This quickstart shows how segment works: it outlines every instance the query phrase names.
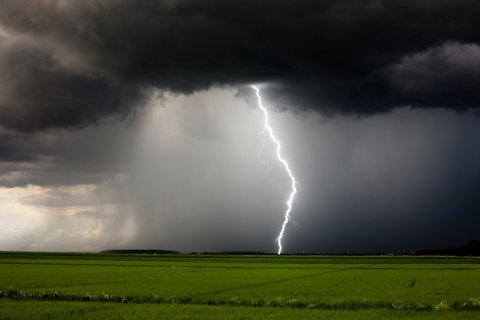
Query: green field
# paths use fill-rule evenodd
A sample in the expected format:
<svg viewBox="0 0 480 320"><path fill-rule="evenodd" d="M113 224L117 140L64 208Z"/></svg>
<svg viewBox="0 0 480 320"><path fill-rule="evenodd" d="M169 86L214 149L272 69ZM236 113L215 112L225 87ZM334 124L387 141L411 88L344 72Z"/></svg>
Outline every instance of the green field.
<svg viewBox="0 0 480 320"><path fill-rule="evenodd" d="M254 318L291 319L381 319L385 318L452 319L477 319L480 315L480 259L444 257L384 257L262 256L88 254L63 253L20 253L0 252L0 319L42 318L49 319L75 318L116 319L127 318L204 319L250 319Z"/></svg>

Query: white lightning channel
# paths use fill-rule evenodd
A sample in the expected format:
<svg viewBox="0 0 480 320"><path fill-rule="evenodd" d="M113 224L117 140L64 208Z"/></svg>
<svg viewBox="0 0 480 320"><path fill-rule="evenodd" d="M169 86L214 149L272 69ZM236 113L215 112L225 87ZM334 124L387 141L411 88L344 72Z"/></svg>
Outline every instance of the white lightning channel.
<svg viewBox="0 0 480 320"><path fill-rule="evenodd" d="M286 203L287 204L287 208L281 230L276 240L278 244L279 248L278 253L280 255L282 250L282 246L281 242L286 225L290 220L295 224L297 223L291 218L290 213L292 208L292 204L294 197L297 192L297 188L296 187L298 183L295 179L290 170L287 161L282 158L281 153L281 145L279 140L274 136L273 131L269 124L269 119L267 110L263 107L260 94L260 90L255 86L251 85L256 91L258 99L259 108L263 111L265 118L265 122L264 129L259 133L264 135L265 131L268 131L271 138L276 145L276 152L278 160L284 165L285 169L289 176L291 180L292 191ZM267 164L259 158L259 159L263 164ZM265 138L263 137L262 143L264 144ZM267 165L267 171L268 169L268 163ZM261 151L263 150L263 145Z"/></svg>

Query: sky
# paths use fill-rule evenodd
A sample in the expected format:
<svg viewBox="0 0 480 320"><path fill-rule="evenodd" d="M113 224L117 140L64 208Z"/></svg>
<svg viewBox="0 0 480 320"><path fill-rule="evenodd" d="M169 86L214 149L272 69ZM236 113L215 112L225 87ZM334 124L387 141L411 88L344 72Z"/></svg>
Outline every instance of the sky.
<svg viewBox="0 0 480 320"><path fill-rule="evenodd" d="M480 6L476 0L368 0L230 1L216 0L124 1L7 0L0 2L0 250L96 252L108 249L159 249L185 252L257 251L278 252L276 240L282 224L292 183L275 156L275 144L267 138L263 150L260 135L265 122L252 85L257 86L270 116L271 125L282 146L282 153L301 188L294 199L291 215L297 224L288 223L282 243L284 252L339 253L369 253L434 249L465 244L471 238L480 238Z"/></svg>

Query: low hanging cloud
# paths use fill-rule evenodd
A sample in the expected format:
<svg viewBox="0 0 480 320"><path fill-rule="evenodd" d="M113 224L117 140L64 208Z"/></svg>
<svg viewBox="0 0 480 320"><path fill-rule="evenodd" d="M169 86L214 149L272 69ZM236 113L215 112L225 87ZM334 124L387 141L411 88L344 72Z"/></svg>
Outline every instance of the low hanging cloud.
<svg viewBox="0 0 480 320"><path fill-rule="evenodd" d="M430 48L426 51L404 58L400 63L386 67L383 72L384 77L391 91L397 99L416 106L430 106L445 107L456 105L459 110L477 107L480 99L480 91L475 89L480 87L480 47L473 44L463 44L456 42L450 42L437 47Z"/></svg>
<svg viewBox="0 0 480 320"><path fill-rule="evenodd" d="M463 111L480 105L480 97L476 85L479 81L480 8L475 0L444 1L418 0L371 0L291 1L251 0L229 3L220 0L142 1L85 1L79 2L47 0L40 1L4 0L0 5L0 126L14 131L31 132L53 128L78 128L100 123L106 119L134 117L155 90L177 94L187 94L216 87L237 87L241 96L247 94L243 86L252 83L268 83L264 96L279 106L293 110L314 110L329 115L343 114L364 115L388 112L396 107L408 105L419 108L442 107Z"/></svg>

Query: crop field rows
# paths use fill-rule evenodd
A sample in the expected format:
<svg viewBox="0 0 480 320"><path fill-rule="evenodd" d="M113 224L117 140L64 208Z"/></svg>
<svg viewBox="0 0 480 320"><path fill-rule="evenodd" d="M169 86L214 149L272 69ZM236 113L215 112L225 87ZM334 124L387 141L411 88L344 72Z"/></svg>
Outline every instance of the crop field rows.
<svg viewBox="0 0 480 320"><path fill-rule="evenodd" d="M342 319L411 317L425 319L477 318L480 314L480 259L443 257L401 257L243 256L144 255L16 253L2 252L0 256L0 319L23 319L30 313L52 319L75 316L82 318L213 318L235 319L240 318L335 318Z"/></svg>

